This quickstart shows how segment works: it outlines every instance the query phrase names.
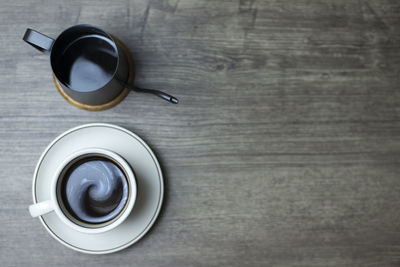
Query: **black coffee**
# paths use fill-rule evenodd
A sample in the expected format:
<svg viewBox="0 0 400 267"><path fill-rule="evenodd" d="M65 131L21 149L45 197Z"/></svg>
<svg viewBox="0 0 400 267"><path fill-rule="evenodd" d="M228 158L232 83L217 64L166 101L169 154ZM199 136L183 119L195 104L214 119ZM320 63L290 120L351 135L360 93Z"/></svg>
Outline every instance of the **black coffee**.
<svg viewBox="0 0 400 267"><path fill-rule="evenodd" d="M60 76L60 80L70 88L76 91L83 92L88 92L102 87L110 81L116 68L118 60L118 55L111 40L99 34L89 34L81 37L75 40L65 48L58 61L57 66L57 72Z"/></svg>
<svg viewBox="0 0 400 267"><path fill-rule="evenodd" d="M101 157L93 157L80 160L69 167L63 178L59 187L62 202L69 214L80 221L93 224L103 223L112 219L118 215L124 208L128 198L128 183L124 173L118 165L111 160Z"/></svg>

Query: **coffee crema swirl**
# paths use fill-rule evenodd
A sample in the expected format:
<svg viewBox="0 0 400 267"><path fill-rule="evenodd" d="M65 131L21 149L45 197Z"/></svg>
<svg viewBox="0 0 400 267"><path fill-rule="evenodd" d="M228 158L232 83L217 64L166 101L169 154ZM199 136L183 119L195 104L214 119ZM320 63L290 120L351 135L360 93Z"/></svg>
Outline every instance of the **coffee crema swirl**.
<svg viewBox="0 0 400 267"><path fill-rule="evenodd" d="M112 161L105 158L99 157L96 158L93 157L80 160L72 165L65 174L61 187L62 200L69 213L77 219L86 223L98 224L106 222L117 216L124 208L129 194L127 178L124 173L118 165Z"/></svg>

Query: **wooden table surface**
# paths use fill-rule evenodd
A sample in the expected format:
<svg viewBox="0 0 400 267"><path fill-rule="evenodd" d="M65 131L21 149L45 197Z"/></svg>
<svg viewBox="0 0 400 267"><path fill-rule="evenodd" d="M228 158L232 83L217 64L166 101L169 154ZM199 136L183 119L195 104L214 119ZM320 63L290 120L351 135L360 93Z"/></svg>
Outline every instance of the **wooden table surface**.
<svg viewBox="0 0 400 267"><path fill-rule="evenodd" d="M0 2L0 221L0 266L344 266L400 266L400 2L387 0L354 1L346 0L262 0L218 1L192 0L115 0L55 1L16 0ZM90 122L113 123L130 129L148 142L160 160L165 176L166 197L161 214L151 231L140 241L126 250L114 254L98 256L81 254L61 245L49 235L39 221L30 217L27 208L32 202L31 183L35 166L43 150L57 135L70 128ZM32 27L54 38L69 25L87 23L99 26L121 39L131 50L136 62L136 84L144 87L162 89L180 98L181 104L173 105L149 95L132 93L119 105L106 111L94 112L81 110L67 103L54 87L48 58L22 41L25 28Z"/></svg>

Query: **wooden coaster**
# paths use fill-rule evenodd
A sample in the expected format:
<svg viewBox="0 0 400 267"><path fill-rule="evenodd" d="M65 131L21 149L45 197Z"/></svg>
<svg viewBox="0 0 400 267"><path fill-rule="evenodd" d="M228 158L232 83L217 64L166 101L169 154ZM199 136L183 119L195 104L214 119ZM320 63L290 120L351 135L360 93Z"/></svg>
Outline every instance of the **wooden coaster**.
<svg viewBox="0 0 400 267"><path fill-rule="evenodd" d="M127 96L131 89L126 88L115 98L111 101L104 104L98 105L90 105L82 103L72 98L68 95L66 93L57 80L53 73L53 80L57 89L62 96L71 104L77 107L85 110L94 111L98 111L108 109L116 105L120 102ZM126 55L128 60L129 71L127 83L132 85L134 78L134 65L132 56L125 44L118 39L114 36L112 36L115 42L121 47L123 51Z"/></svg>

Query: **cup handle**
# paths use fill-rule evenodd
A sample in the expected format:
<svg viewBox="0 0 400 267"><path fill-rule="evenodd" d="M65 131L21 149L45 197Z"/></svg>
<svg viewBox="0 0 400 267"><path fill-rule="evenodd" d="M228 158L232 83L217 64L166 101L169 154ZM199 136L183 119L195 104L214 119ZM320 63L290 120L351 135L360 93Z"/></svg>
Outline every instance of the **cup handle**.
<svg viewBox="0 0 400 267"><path fill-rule="evenodd" d="M47 36L32 29L28 28L25 33L23 37L23 40L45 54L49 54L53 45L54 41L53 39Z"/></svg>
<svg viewBox="0 0 400 267"><path fill-rule="evenodd" d="M48 200L46 201L45 201L30 205L29 208L30 215L33 217L37 217L48 213L54 210L53 200Z"/></svg>

